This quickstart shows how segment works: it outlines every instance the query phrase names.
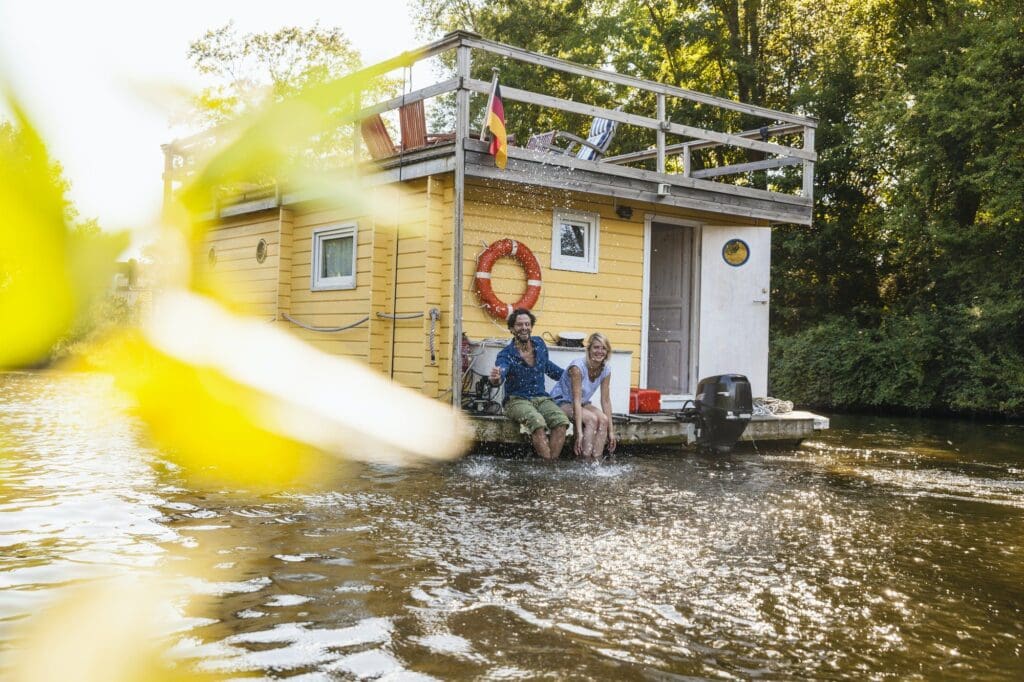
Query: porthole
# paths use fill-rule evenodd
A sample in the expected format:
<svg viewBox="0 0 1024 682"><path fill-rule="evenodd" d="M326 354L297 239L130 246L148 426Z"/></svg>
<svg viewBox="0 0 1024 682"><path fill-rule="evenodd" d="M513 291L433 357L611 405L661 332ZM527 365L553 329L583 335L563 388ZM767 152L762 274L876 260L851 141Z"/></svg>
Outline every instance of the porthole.
<svg viewBox="0 0 1024 682"><path fill-rule="evenodd" d="M256 250L256 259L258 263L262 263L266 260L267 254L267 244L266 240L261 238L258 243Z"/></svg>
<svg viewBox="0 0 1024 682"><path fill-rule="evenodd" d="M749 246L743 240L734 238L726 242L722 250L722 256L724 261L731 266L736 267L742 266L748 261L750 254Z"/></svg>
<svg viewBox="0 0 1024 682"><path fill-rule="evenodd" d="M215 266L217 261L217 257L216 252L214 247L210 247L208 254L208 260L210 267Z"/></svg>

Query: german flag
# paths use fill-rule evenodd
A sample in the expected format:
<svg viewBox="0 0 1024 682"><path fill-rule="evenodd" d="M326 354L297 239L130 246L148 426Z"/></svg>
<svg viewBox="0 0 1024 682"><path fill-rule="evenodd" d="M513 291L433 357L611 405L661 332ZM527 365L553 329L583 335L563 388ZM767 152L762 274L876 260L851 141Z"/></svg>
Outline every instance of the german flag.
<svg viewBox="0 0 1024 682"><path fill-rule="evenodd" d="M495 157L495 163L498 168L505 169L507 165L507 152L508 146L505 125L505 114L499 86L496 79L491 97L487 118L487 126L491 134L489 153Z"/></svg>

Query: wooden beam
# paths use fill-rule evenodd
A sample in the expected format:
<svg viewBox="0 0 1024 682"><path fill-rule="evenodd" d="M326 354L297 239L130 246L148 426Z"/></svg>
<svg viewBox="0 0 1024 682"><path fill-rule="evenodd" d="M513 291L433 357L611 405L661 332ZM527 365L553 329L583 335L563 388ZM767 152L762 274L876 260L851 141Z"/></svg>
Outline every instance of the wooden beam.
<svg viewBox="0 0 1024 682"><path fill-rule="evenodd" d="M767 153L813 160L817 155L812 151L753 140L735 135L674 123L664 123L652 118L580 103L551 96L539 94L503 85L502 90L503 99L517 101L595 117L599 117L653 130L661 130L682 136L698 138L703 141L707 141L760 151ZM490 85L484 81L470 80L466 82L466 88L479 93L488 93Z"/></svg>
<svg viewBox="0 0 1024 682"><path fill-rule="evenodd" d="M463 278L463 253L466 163L466 152L465 145L459 142L469 134L469 91L463 87L471 72L471 53L469 48L461 45L456 49L456 74L459 81L459 87L456 94L455 149L455 170L453 208L452 294L451 317L452 322L451 359L451 386L452 404L457 409L461 406L462 374L459 363L463 325L463 298L462 294Z"/></svg>
<svg viewBox="0 0 1024 682"><path fill-rule="evenodd" d="M798 159L792 159L782 158L780 159L769 159L758 161L697 170L691 172L691 177L696 178L707 178L753 171L769 169L797 165L802 165L805 161Z"/></svg>
<svg viewBox="0 0 1024 682"><path fill-rule="evenodd" d="M354 120L361 120L367 117L396 109L406 104L428 99L450 92L456 91L459 84L459 78L453 78L430 86L425 87L401 96L393 98L366 108L360 109L354 116Z"/></svg>
<svg viewBox="0 0 1024 682"><path fill-rule="evenodd" d="M815 127L817 123L816 119L739 102L698 92L586 66L477 37L465 37L461 39L462 44L494 54L560 71L620 85L636 88L654 93L660 93L768 119Z"/></svg>
<svg viewBox="0 0 1024 682"><path fill-rule="evenodd" d="M687 178L677 175L660 174L652 171L577 159L572 157L515 147L509 147L509 159L516 158L537 162L542 164L567 168L592 170L601 174L623 178L634 178L657 183L669 183L674 185L712 192L722 195L732 195L764 200L770 202L792 204L805 207L811 206L811 202L799 195L774 192L748 187L737 186L706 180ZM487 148L477 141L467 140L465 144L467 149L483 153Z"/></svg>
<svg viewBox="0 0 1024 682"><path fill-rule="evenodd" d="M722 143L714 141L698 140L668 145L665 150L667 155L681 154L685 155L694 150L721 146ZM658 149L646 149L619 155L606 157L602 161L606 163L623 164L656 158ZM767 127L768 135L773 135L805 132L803 126L793 125L781 125ZM732 134L738 137L744 137L749 138L760 137L762 131L758 129ZM805 144L803 148L813 150L813 144L810 148ZM813 128L808 130L813 132Z"/></svg>
<svg viewBox="0 0 1024 682"><path fill-rule="evenodd" d="M813 200L814 178L814 160L805 160L803 165L802 192L803 196L809 200ZM815 129L809 129L804 137L804 148L814 150L815 140Z"/></svg>
<svg viewBox="0 0 1024 682"><path fill-rule="evenodd" d="M657 183L604 178L599 174L584 172L579 169L570 174L560 167L510 158L508 168L504 170L495 168L483 154L468 153L467 174L476 177L564 190L666 206L690 209L705 213L708 220L722 220L726 217L749 219L752 226L760 220L781 223L809 224L811 215L810 208L732 197L716 196L712 193L683 188L666 196L657 194Z"/></svg>
<svg viewBox="0 0 1024 682"><path fill-rule="evenodd" d="M668 122L666 114L666 103L664 94L660 93L657 96L657 118L662 124L656 132L656 147L655 151L657 156L656 171L660 173L665 173L666 169L666 136L664 124Z"/></svg>

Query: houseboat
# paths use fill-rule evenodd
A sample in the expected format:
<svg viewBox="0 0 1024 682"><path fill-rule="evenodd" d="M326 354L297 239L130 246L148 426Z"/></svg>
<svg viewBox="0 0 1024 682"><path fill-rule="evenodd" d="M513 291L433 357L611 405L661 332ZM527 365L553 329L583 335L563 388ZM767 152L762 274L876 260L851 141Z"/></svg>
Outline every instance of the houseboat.
<svg viewBox="0 0 1024 682"><path fill-rule="evenodd" d="M361 360L398 383L471 411L482 442L522 442L518 428L500 417L500 395L482 381L509 335L503 318L520 301L538 316L535 332L547 338L558 363L584 351L573 346L581 334L602 330L613 344L613 405L623 443L687 443L696 439L694 422L683 418L704 376L744 375L756 404L767 396L771 226L781 224L809 225L812 218L815 120L565 61L481 38L470 32L453 32L438 41L364 70L362 77L412 72L431 62L447 77L359 109L352 131L351 160L337 172L356 185L376 211L325 202L315 189L280 182L219 197L201 218L208 227L198 262L227 281L237 303L327 352ZM507 165L498 167L483 126L498 78L503 104L553 110L580 121L577 130L540 130L507 145ZM594 91L617 93L603 104L576 101L517 87L510 64L595 81ZM827 419L803 412L772 413L754 414L743 435L749 441L798 441L827 426ZM723 110L722 120L758 121L731 133L697 127L667 116L682 101ZM165 144L165 197L171 197L188 172L198 137ZM631 403L631 388L656 393L655 407L640 415ZM615 143L629 127L646 133L644 148L625 149ZM429 134L427 121L447 121L453 130ZM754 172L769 182L751 183Z"/></svg>

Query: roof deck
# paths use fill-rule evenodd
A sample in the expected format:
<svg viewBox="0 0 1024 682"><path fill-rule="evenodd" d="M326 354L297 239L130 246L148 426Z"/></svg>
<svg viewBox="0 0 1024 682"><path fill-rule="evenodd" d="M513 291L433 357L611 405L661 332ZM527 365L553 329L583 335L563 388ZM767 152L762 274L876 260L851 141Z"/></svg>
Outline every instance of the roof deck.
<svg viewBox="0 0 1024 682"><path fill-rule="evenodd" d="M394 73L431 60L452 76L369 106L355 108L354 121L380 116L397 118L399 111L418 101L455 127L430 145L412 146L404 129L393 154L379 154L370 162L357 125L351 125L351 162L359 166L363 183L375 184L445 173L589 193L683 208L744 224L811 223L816 119L737 102L694 91L577 64L484 39L475 34L459 31L431 44L352 74L354 83ZM622 105L612 108L518 88L513 80L501 78L502 99L586 119L600 118L617 122L619 129L639 129L645 134L629 136L652 140L640 149L611 148L614 154L593 161L526 147L523 140L509 145L507 169L498 169L479 135L480 122L471 122L471 110L481 117L492 83L472 77L475 56L484 56L487 63L526 65L554 76L564 75L593 81L595 92L614 93L609 99ZM737 131L711 130L672 120L665 112L676 109L674 99L724 111L720 119L757 121L756 127ZM208 143L210 133L166 144L165 198L188 173L194 153ZM223 205L215 211L221 216L306 198L301 187L292 190L286 189L236 195L232 206ZM751 177L760 172L764 187L756 187Z"/></svg>

